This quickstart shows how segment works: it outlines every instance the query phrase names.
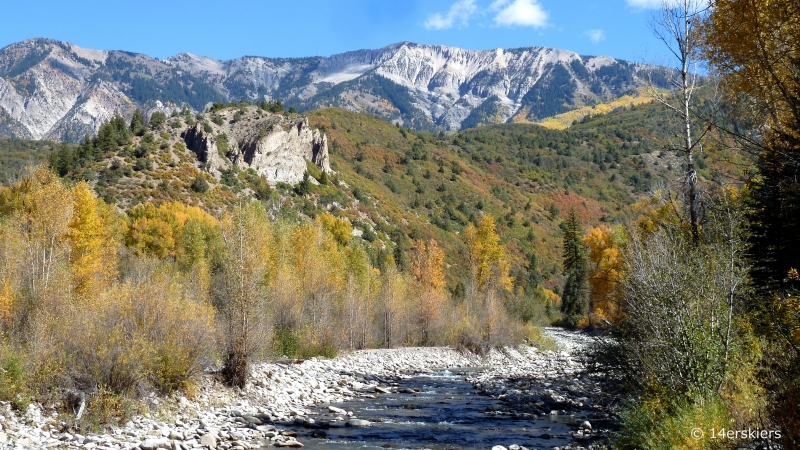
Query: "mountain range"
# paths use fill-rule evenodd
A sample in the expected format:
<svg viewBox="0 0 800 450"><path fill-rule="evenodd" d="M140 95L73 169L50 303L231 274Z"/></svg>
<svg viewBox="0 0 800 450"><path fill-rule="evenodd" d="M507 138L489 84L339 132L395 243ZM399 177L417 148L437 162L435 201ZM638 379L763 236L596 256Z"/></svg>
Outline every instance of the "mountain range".
<svg viewBox="0 0 800 450"><path fill-rule="evenodd" d="M76 142L97 131L101 124L117 114L129 117L137 106L148 112L186 107L200 112L211 102L279 100L301 112L331 106L374 115L409 128L424 130L459 130L489 123L534 122L587 105L593 105L618 98L646 84L650 67L605 56L583 56L570 51L538 47L486 50L468 50L438 45L424 45L405 42L374 50L357 50L327 57L279 58L247 56L226 61L184 53L162 60L138 53L87 49L65 42L39 38L15 43L0 50L0 134L23 138ZM663 87L667 80L657 74L650 78Z"/></svg>

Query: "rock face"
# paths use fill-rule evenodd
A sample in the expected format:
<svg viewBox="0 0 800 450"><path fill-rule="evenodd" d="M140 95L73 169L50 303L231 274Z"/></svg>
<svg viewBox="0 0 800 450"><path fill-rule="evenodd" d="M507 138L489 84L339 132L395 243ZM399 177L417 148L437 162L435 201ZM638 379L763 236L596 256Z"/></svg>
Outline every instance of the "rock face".
<svg viewBox="0 0 800 450"><path fill-rule="evenodd" d="M197 154L205 169L216 176L220 176L222 170L235 166L242 170L252 169L266 178L269 183L273 185L279 182L295 184L301 181L307 169L306 160L314 163L327 173L331 173L327 136L310 127L307 118L302 116L292 117L261 112L251 107L246 118L238 121L228 120L233 111L219 112L223 125L208 124L212 131L206 131L200 123L188 128L182 136L188 148ZM224 153L220 151L219 138L223 134L227 143L227 149Z"/></svg>
<svg viewBox="0 0 800 450"><path fill-rule="evenodd" d="M42 39L33 39L9 46L0 51L0 108L25 129L26 133L20 133L36 139L81 140L84 132L94 133L103 121L107 120L117 113L125 115L131 114L136 105L114 83L92 76L99 72L108 58L108 52L84 49L66 43Z"/></svg>
<svg viewBox="0 0 800 450"><path fill-rule="evenodd" d="M0 133L24 137L77 141L116 113L129 117L137 106L150 111L186 104L199 111L212 101L279 99L302 110L332 105L373 114L415 128L452 130L487 122L514 119L537 120L594 102L609 100L645 84L645 66L603 56L582 56L570 51L536 47L476 51L438 45L422 45L405 42L374 50L361 50L324 57L296 58L245 57L224 61L184 53L162 60L131 52L84 49L66 42L43 39L32 39L0 48Z"/></svg>

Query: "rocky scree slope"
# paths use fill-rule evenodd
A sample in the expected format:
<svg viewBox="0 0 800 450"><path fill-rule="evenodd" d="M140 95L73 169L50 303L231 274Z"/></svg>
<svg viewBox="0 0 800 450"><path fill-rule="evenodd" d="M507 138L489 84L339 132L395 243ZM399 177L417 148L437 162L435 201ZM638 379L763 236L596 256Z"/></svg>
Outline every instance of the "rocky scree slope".
<svg viewBox="0 0 800 450"><path fill-rule="evenodd" d="M511 119L539 120L582 106L610 100L644 84L649 67L603 56L583 56L569 51L537 47L477 51L437 45L423 45L405 42L374 50L360 50L324 57L290 58L243 57L225 61L184 53L162 60L131 52L85 49L69 43L39 38L12 44L0 50L0 132L22 138L77 141L117 113L129 117L135 107L145 107L149 112L187 105L200 112L211 101L279 99L303 111L330 105L373 114L411 128L455 130L483 123L505 122ZM667 82L656 75L655 82Z"/></svg>

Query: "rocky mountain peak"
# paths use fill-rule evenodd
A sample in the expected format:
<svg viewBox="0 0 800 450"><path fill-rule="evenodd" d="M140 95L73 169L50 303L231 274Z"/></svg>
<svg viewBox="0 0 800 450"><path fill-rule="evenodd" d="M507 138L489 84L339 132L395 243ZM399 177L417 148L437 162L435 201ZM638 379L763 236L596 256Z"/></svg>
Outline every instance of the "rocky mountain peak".
<svg viewBox="0 0 800 450"><path fill-rule="evenodd" d="M275 58L248 56L225 61L183 52L164 61L137 53L86 49L64 42L41 38L15 43L0 50L0 114L5 122L0 132L21 137L75 141L92 132L113 113L129 117L135 108L152 109L157 102L178 107L187 106L199 112L211 102L279 99L300 111L332 106L372 114L414 129L456 130L494 121L538 121L574 108L614 99L644 84L646 67L607 57L582 56L570 51L537 47L509 49L469 50L453 47L402 42L379 49L352 51L327 57Z"/></svg>

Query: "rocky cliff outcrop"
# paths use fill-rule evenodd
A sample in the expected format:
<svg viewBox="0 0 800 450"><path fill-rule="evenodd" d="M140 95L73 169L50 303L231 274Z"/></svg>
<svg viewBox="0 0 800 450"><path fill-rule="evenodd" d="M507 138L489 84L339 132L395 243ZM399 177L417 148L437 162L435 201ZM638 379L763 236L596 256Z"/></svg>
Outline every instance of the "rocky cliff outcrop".
<svg viewBox="0 0 800 450"><path fill-rule="evenodd" d="M272 114L250 107L245 115L237 120L231 120L235 115L233 110L220 111L218 115L222 124L198 123L186 129L182 136L188 149L192 150L204 164L204 169L219 177L222 170L235 166L241 170L252 169L273 185L279 182L294 184L302 180L304 173L307 169L307 161L314 163L327 173L331 173L327 136L316 129L311 129L307 118L302 116L287 117L281 114Z"/></svg>
<svg viewBox="0 0 800 450"><path fill-rule="evenodd" d="M212 133L204 132L201 124L197 124L189 128L181 134L188 149L194 152L200 161L204 163L203 168L214 175L220 177L220 170L230 168L230 164L220 152L217 147L216 139Z"/></svg>

